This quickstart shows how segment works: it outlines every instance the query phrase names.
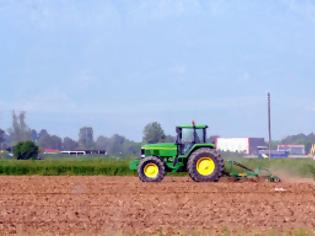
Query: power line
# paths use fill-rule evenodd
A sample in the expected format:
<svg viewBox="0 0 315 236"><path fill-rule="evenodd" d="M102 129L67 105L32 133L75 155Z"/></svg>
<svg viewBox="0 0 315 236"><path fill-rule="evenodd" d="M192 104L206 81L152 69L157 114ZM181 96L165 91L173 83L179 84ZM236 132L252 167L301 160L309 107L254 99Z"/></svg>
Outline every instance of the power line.
<svg viewBox="0 0 315 236"><path fill-rule="evenodd" d="M271 159L271 144L272 140L271 133L271 96L269 92L268 93L268 126L269 142L269 159Z"/></svg>

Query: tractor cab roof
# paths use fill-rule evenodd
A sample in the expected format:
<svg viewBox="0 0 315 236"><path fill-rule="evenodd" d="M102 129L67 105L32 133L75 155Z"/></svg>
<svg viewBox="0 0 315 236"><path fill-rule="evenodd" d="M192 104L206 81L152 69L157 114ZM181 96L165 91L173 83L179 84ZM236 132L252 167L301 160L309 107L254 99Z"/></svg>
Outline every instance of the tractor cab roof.
<svg viewBox="0 0 315 236"><path fill-rule="evenodd" d="M186 125L180 125L176 127L179 128L189 128L187 129L191 128L190 129L196 128L197 129L201 129L208 128L208 126L203 124L196 125L188 124Z"/></svg>

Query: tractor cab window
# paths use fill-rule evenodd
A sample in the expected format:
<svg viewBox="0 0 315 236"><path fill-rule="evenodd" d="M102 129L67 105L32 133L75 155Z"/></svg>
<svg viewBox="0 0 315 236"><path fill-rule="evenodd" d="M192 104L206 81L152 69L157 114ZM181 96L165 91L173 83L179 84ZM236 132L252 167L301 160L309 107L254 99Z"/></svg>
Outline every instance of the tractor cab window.
<svg viewBox="0 0 315 236"><path fill-rule="evenodd" d="M205 139L204 137L205 133L204 134L204 129L196 129L196 140L194 140L194 129L189 128L185 128L183 129L182 130L182 140L181 138L182 143L194 143L192 142L199 143L204 143Z"/></svg>
<svg viewBox="0 0 315 236"><path fill-rule="evenodd" d="M204 135L205 137L204 129L196 129L196 135L197 133L196 138L196 143L204 143L205 141Z"/></svg>
<svg viewBox="0 0 315 236"><path fill-rule="evenodd" d="M191 143L195 140L194 139L193 129L182 129L182 143Z"/></svg>

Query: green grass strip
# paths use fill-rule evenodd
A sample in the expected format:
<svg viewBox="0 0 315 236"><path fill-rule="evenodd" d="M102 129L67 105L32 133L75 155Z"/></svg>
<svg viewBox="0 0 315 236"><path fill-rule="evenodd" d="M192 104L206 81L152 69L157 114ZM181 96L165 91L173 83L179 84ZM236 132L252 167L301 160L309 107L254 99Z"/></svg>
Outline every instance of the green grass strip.
<svg viewBox="0 0 315 236"><path fill-rule="evenodd" d="M0 175L31 175L54 176L70 175L85 176L92 175L115 176L133 176L136 174L129 169L129 160L101 159L56 159L58 160L50 159L44 160L0 160ZM293 176L308 177L315 178L315 161L308 159L284 159L274 160L242 159L241 162L246 165L252 168L261 167L269 168L273 172L285 172ZM180 176L187 175L184 173L168 173L168 175L175 176Z"/></svg>
<svg viewBox="0 0 315 236"><path fill-rule="evenodd" d="M0 175L38 175L49 176L72 175L76 175L80 176L89 175L121 176L127 176L134 175L133 171L129 170L129 161L118 160L112 161L114 160L40 160L42 161L34 160L29 160L25 161L19 160L0 160Z"/></svg>

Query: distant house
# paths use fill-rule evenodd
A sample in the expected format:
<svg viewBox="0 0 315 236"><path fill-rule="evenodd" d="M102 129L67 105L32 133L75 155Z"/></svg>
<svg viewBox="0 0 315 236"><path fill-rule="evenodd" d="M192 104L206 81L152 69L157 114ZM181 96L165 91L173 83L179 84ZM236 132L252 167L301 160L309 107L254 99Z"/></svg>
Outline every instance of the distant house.
<svg viewBox="0 0 315 236"><path fill-rule="evenodd" d="M67 150L59 152L62 154L71 155L107 155L106 150Z"/></svg>
<svg viewBox="0 0 315 236"><path fill-rule="evenodd" d="M72 150L74 151L62 151L61 154L72 155L86 155L86 152L84 151Z"/></svg>
<svg viewBox="0 0 315 236"><path fill-rule="evenodd" d="M305 150L305 145L286 144L281 144L283 145L278 145L278 151L285 151L289 152L290 155L305 155L306 151Z"/></svg>

